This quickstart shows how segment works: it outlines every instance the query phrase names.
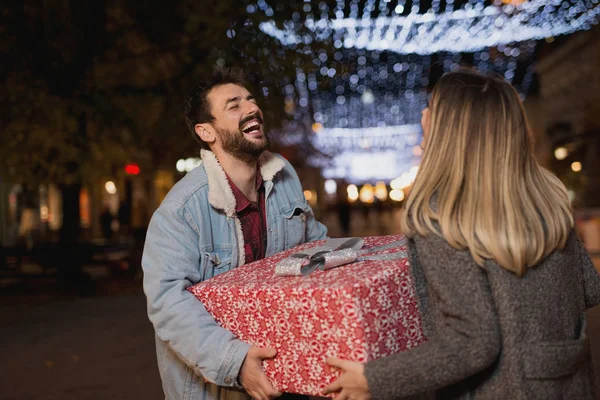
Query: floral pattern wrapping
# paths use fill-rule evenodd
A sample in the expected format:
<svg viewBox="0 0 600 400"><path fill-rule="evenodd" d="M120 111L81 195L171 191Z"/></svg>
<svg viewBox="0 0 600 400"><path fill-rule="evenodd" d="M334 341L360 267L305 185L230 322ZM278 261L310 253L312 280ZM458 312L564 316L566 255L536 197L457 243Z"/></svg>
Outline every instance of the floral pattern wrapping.
<svg viewBox="0 0 600 400"><path fill-rule="evenodd" d="M389 261L363 261L301 277L275 277L275 264L289 255L325 242L316 241L237 268L187 289L200 300L221 326L231 331L241 340L259 347L274 347L278 356L264 362L265 372L278 391L321 396L321 390L339 375L339 371L326 365L325 360L329 356L364 362L409 349L416 346L424 340L415 294L411 279L408 258ZM400 235L366 237L364 248L379 246L401 239ZM398 250L390 249L380 253L391 253Z"/></svg>

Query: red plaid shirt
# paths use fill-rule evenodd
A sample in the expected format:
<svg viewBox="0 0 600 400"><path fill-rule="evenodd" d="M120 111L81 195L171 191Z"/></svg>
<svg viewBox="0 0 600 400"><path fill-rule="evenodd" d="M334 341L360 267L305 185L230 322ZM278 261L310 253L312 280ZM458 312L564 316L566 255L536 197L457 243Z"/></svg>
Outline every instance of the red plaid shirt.
<svg viewBox="0 0 600 400"><path fill-rule="evenodd" d="M258 193L258 202L251 202L238 187L234 184L232 180L227 176L228 181L236 201L236 212L241 224L244 239L245 259L245 264L264 258L266 253L267 235L265 205L265 192L262 177L257 169L256 180L256 186Z"/></svg>

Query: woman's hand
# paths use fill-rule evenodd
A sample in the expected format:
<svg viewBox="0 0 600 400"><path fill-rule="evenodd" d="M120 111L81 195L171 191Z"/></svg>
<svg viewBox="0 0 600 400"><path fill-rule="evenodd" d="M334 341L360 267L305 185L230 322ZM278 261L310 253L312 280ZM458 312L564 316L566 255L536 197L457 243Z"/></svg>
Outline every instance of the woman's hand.
<svg viewBox="0 0 600 400"><path fill-rule="evenodd" d="M334 358L328 358L326 363L331 366L339 368L343 371L342 375L335 381L328 386L323 390L323 394L329 394L335 392L339 392L335 399L338 400L371 400L371 396L366 378L364 375L364 366L362 363Z"/></svg>

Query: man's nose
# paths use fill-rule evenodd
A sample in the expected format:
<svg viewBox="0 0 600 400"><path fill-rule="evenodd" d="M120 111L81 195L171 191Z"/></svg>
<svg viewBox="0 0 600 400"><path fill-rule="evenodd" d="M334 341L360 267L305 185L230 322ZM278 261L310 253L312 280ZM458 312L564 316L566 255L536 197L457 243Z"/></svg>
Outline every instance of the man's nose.
<svg viewBox="0 0 600 400"><path fill-rule="evenodd" d="M251 101L247 101L246 103L245 114L248 115L259 113L259 115L261 111L257 104Z"/></svg>

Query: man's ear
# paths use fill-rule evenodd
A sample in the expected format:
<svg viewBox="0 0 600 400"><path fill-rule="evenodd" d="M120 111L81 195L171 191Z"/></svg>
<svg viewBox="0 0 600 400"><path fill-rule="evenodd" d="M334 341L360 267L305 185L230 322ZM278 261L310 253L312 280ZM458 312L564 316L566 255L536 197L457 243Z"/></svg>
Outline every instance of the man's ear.
<svg viewBox="0 0 600 400"><path fill-rule="evenodd" d="M216 138L216 133L213 127L208 123L205 123L201 124L196 124L195 127L195 131L198 136L199 136L201 140L209 144L211 144L215 142Z"/></svg>

